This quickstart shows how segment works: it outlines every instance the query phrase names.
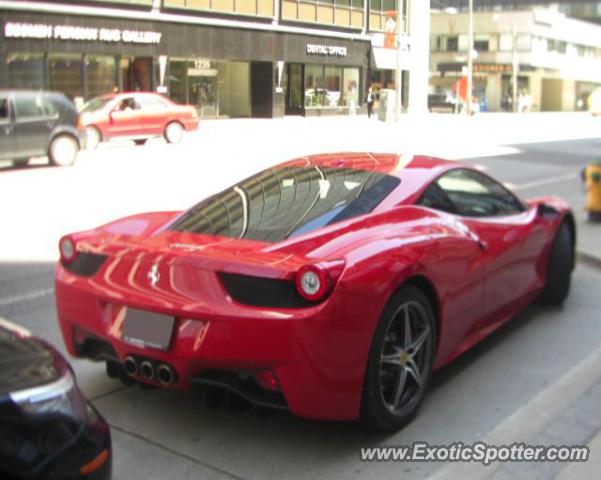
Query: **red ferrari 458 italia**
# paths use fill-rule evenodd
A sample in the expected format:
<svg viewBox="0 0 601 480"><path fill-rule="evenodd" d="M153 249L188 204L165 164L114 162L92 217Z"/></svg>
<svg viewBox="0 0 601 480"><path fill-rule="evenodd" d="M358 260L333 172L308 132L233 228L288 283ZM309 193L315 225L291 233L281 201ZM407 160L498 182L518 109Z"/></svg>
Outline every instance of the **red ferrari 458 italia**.
<svg viewBox="0 0 601 480"><path fill-rule="evenodd" d="M568 294L574 262L575 223L568 205L553 196L524 202L497 181L470 166L429 157L388 154L340 153L302 158L270 168L204 200L184 212L155 212L124 218L89 231L67 235L60 240L61 257L56 272L56 301L62 334L71 355L106 361L109 374L169 388L222 387L258 404L287 409L297 415L314 419L359 420L370 427L387 430L398 429L414 418L433 372L489 334L535 299L559 305Z"/></svg>
<svg viewBox="0 0 601 480"><path fill-rule="evenodd" d="M180 105L161 95L151 92L128 92L116 94L109 94L94 98L84 105L80 112L78 127L84 134L86 148L95 148L99 142L117 139L132 139L136 145L142 145L150 138L163 136L168 143L178 143L182 138L185 131L193 131L198 129L198 115L195 107L190 105Z"/></svg>

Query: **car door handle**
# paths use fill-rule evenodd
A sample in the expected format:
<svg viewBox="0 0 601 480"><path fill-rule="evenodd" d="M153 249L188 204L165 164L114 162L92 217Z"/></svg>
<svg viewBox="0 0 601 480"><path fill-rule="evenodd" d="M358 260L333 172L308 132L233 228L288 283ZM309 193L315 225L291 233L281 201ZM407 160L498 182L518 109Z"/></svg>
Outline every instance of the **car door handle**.
<svg viewBox="0 0 601 480"><path fill-rule="evenodd" d="M488 248L488 244L486 241L482 240L480 236L473 232L468 233L472 239L473 240L477 243L482 251L486 251Z"/></svg>

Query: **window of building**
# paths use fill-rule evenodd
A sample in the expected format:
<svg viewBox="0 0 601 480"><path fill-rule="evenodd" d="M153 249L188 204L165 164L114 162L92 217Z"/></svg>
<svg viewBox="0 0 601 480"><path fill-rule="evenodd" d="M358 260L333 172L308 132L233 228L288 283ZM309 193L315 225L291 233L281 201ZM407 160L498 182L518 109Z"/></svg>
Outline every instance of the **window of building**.
<svg viewBox="0 0 601 480"><path fill-rule="evenodd" d="M398 7L399 1L403 1L403 6L402 11L407 13L407 0L369 0L369 29L373 31L384 31L387 17L386 12L394 12L398 11ZM406 15L404 15L403 22L406 20Z"/></svg>
<svg viewBox="0 0 601 480"><path fill-rule="evenodd" d="M86 94L88 98L94 97L113 92L117 86L117 68L115 56L86 56L85 61L85 72L86 86L87 90Z"/></svg>
<svg viewBox="0 0 601 480"><path fill-rule="evenodd" d="M241 1L231 0L163 0L163 5L167 8L172 8L198 10L254 16L267 17L273 17L274 13L273 4L273 0L245 0Z"/></svg>
<svg viewBox="0 0 601 480"><path fill-rule="evenodd" d="M364 0L282 0L282 18L286 20L293 20L308 23L315 23L355 28L359 29L363 27L364 19Z"/></svg>
<svg viewBox="0 0 601 480"><path fill-rule="evenodd" d="M474 36L474 48L476 51L483 52L489 51L490 35L479 34Z"/></svg>
<svg viewBox="0 0 601 480"><path fill-rule="evenodd" d="M516 34L516 47L517 51L522 52L527 52L531 51L532 45L532 38L531 34Z"/></svg>
<svg viewBox="0 0 601 480"><path fill-rule="evenodd" d="M83 97L82 81L83 67L82 55L76 54L48 54L48 89L58 91L63 93L72 99L76 97Z"/></svg>
<svg viewBox="0 0 601 480"><path fill-rule="evenodd" d="M44 76L45 68L44 55L40 53L18 53L14 54L9 54L6 59L8 75L8 88L14 88L38 90L44 88Z"/></svg>
<svg viewBox="0 0 601 480"><path fill-rule="evenodd" d="M305 108L320 107L336 107L349 106L354 102L355 106L360 104L360 69L351 67L345 68L334 66L312 65L305 65Z"/></svg>
<svg viewBox="0 0 601 480"><path fill-rule="evenodd" d="M327 93L325 88L323 66L321 65L305 65L305 107L314 107L325 106L327 103Z"/></svg>
<svg viewBox="0 0 601 480"><path fill-rule="evenodd" d="M446 51L458 51L459 47L459 37L457 36L448 36L446 39Z"/></svg>

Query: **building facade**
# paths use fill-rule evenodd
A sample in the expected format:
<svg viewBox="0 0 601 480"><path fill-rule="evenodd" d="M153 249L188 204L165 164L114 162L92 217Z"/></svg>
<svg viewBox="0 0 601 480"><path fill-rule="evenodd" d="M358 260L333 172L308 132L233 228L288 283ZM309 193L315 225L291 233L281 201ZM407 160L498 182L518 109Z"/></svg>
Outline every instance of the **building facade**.
<svg viewBox="0 0 601 480"><path fill-rule="evenodd" d="M513 109L512 103L514 83L513 78L513 67L517 66L517 91L528 109L534 111L572 111L586 108L586 100L591 92L601 87L601 26L567 17L555 9L531 9L508 12L480 11L474 13L475 32L473 61L474 95L484 107L492 111ZM453 91L459 78L465 75L468 49L468 13L432 13L431 26L430 92L443 93Z"/></svg>
<svg viewBox="0 0 601 480"><path fill-rule="evenodd" d="M529 10L535 7L554 9L563 13L567 16L598 23L601 23L601 0L474 0L473 5L475 11L504 11ZM459 12L468 11L467 0L432 0L432 8L440 10L453 9Z"/></svg>
<svg viewBox="0 0 601 480"><path fill-rule="evenodd" d="M385 28L386 12L397 9L397 0L107 0L27 2L0 0L0 88L48 89L64 92L78 103L108 92L141 90L161 92L179 102L196 105L202 117L279 117L285 114L318 115L344 113L355 107L362 107L368 84L393 78L397 63L375 62L374 47Z"/></svg>

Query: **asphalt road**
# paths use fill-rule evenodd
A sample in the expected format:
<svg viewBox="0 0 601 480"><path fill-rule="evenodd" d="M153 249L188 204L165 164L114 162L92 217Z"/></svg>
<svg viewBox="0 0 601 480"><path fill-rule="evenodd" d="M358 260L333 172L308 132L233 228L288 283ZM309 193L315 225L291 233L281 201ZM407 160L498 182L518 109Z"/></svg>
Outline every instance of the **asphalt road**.
<svg viewBox="0 0 601 480"><path fill-rule="evenodd" d="M417 440L424 440L431 444L472 443L480 438L595 350L601 343L601 299L598 294L601 284L601 273L580 264L575 272L572 293L562 309L552 309L533 305L474 349L435 374L431 391L418 418L402 432L387 436L369 433L352 424L306 421L284 413L261 415L257 411L236 412L206 406L198 394L125 387L105 376L103 365L77 360L73 362L81 386L111 424L114 444L114 477L119 480L140 479L200 479L223 478L263 479L359 478L373 479L424 478L438 469L440 464L360 463L359 448L380 445L407 445ZM553 194L563 196L579 213L583 199L578 173L582 165L601 152L601 140L579 140L511 145L512 154L470 158L473 162L512 186L525 198ZM26 327L64 350L56 322L52 284L53 260L33 253L30 261L23 255L11 256L10 246L0 244L0 315ZM7 205L17 213L2 217L2 229L31 229L37 204L42 211L45 198L40 191L70 192L74 176L43 167L0 173L0 186L15 178L20 185L32 184L32 203ZM137 156L153 150L151 144L143 150L128 146L119 146L105 150L121 157L124 172L139 172L137 179L142 182L146 175ZM103 201L108 208L100 213L91 208L85 220L92 225L112 212L121 212L123 196L107 194ZM153 159L151 169L168 171L166 178L175 178L173 158ZM57 223L71 225L58 210L55 215L43 219L43 224ZM47 232L42 229L38 238L26 241L46 243ZM161 193L178 195L178 185L172 185ZM93 182L87 170L79 170L80 175ZM193 139L187 145L191 151L199 139ZM108 160L105 168L113 168L115 164ZM18 215L21 207L28 215Z"/></svg>

